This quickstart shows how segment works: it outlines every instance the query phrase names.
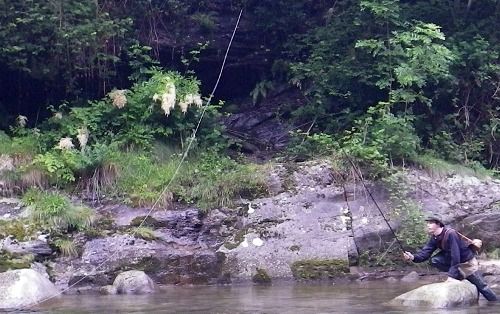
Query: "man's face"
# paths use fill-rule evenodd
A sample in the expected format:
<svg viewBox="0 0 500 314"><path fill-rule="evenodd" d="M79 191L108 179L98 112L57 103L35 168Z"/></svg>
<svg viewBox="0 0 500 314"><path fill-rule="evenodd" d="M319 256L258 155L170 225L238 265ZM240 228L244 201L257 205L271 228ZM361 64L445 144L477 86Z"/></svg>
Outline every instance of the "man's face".
<svg viewBox="0 0 500 314"><path fill-rule="evenodd" d="M441 228L440 225L435 222L432 221L428 221L427 224L427 232L430 234L435 234L438 229Z"/></svg>

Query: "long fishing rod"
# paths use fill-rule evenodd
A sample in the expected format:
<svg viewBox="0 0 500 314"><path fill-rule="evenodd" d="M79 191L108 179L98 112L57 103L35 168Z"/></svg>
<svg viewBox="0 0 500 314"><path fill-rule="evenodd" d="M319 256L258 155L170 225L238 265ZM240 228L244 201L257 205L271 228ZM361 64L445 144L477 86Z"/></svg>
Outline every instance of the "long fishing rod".
<svg viewBox="0 0 500 314"><path fill-rule="evenodd" d="M342 148L341 150L342 152L345 156L348 161L351 165L356 175L360 180L364 188L367 192L373 202L380 213L383 219L389 228L395 239L398 244L399 248L404 252L405 252L405 250L403 246L401 241L400 241L392 227L389 223L380 207L370 191L366 185L364 180L359 172L358 168L356 167L354 163L345 152Z"/></svg>

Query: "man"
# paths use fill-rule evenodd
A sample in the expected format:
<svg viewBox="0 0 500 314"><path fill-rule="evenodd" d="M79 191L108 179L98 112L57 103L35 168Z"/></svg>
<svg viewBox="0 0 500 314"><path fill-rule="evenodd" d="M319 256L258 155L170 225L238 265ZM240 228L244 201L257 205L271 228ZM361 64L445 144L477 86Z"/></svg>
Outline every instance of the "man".
<svg viewBox="0 0 500 314"><path fill-rule="evenodd" d="M444 223L437 217L430 217L426 219L427 225L427 230L431 237L425 246L418 252L414 254L407 252L403 253L405 260L410 260L414 262L419 263L429 259L434 251L439 248L441 251L430 259L430 264L440 270L448 273L448 280L461 280L466 279L476 286L479 292L489 301L497 301L497 297L493 291L488 287L478 269L478 263L475 257L475 253L463 242L461 238L454 229L445 227Z"/></svg>

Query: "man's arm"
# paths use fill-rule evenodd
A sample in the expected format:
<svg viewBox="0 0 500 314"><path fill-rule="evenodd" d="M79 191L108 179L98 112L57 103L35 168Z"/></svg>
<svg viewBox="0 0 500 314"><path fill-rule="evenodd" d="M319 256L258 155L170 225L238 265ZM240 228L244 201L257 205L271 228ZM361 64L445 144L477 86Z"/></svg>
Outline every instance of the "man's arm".
<svg viewBox="0 0 500 314"><path fill-rule="evenodd" d="M448 272L448 276L457 279L461 279L461 275L459 271L458 267L460 263L460 252L459 241L461 241L457 233L453 230L452 229L449 233L448 241L447 241L449 246L451 259L450 262L450 267Z"/></svg>
<svg viewBox="0 0 500 314"><path fill-rule="evenodd" d="M437 243L432 237L423 248L419 251L413 255L413 259L412 260L417 263L423 262L424 261L428 259L437 248Z"/></svg>

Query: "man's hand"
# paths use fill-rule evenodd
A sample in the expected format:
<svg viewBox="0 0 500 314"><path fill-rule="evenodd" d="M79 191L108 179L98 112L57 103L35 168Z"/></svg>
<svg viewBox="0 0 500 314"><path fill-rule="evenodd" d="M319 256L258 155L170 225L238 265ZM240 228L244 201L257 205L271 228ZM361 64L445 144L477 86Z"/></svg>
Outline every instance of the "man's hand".
<svg viewBox="0 0 500 314"><path fill-rule="evenodd" d="M403 251L403 256L405 260L409 260L413 261L414 259L414 257L412 253L405 251L404 253Z"/></svg>

